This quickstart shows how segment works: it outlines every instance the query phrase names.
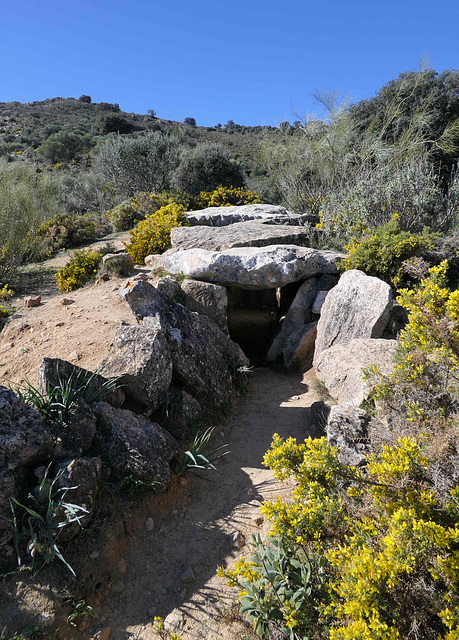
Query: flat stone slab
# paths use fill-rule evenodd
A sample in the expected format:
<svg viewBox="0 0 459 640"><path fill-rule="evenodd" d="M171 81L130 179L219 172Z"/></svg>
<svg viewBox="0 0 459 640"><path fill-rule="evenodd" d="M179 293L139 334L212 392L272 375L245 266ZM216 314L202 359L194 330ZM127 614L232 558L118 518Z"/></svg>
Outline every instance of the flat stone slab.
<svg viewBox="0 0 459 640"><path fill-rule="evenodd" d="M241 222L253 220L269 220L278 224L292 224L301 225L308 219L307 215L293 213L281 206L266 204L251 204L251 205L212 207L187 213L188 222L193 226L200 225L219 227Z"/></svg>
<svg viewBox="0 0 459 640"><path fill-rule="evenodd" d="M172 248L164 255L169 255L179 250L186 250L196 248L214 251L221 251L233 248L246 246L259 247L280 244L290 244L298 246L308 246L310 242L310 232L303 226L289 226L268 224L262 221L251 221L247 222L241 222L221 227L202 226L173 228L171 232L171 242Z"/></svg>
<svg viewBox="0 0 459 640"><path fill-rule="evenodd" d="M248 289L265 289L281 287L287 284L325 273L333 274L337 272L337 262L346 256L340 253L290 245L271 245L264 247L247 247L235 248L224 251L212 251L201 249L190 249L177 252L164 258L162 268L171 273L184 274L191 278L228 286L237 286Z"/></svg>

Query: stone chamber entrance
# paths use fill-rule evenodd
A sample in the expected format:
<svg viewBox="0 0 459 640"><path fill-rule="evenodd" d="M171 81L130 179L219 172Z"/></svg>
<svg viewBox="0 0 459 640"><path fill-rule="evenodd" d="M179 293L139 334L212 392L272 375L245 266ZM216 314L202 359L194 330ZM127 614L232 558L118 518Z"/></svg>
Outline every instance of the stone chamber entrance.
<svg viewBox="0 0 459 640"><path fill-rule="evenodd" d="M266 365L265 359L272 341L280 329L283 320L303 281L298 281L279 288L256 290L251 290L233 286L227 286L228 302L228 327L231 339L239 345L249 359L252 366L261 366Z"/></svg>

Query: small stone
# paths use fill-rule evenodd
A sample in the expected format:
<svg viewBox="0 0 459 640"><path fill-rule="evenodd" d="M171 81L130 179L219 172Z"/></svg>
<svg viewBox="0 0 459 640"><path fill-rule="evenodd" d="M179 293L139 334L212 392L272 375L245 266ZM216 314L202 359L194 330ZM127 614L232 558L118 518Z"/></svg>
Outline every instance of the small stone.
<svg viewBox="0 0 459 640"><path fill-rule="evenodd" d="M255 514L257 515L253 515L251 519L257 526L261 526L262 525L264 521L264 517L259 514Z"/></svg>
<svg viewBox="0 0 459 640"><path fill-rule="evenodd" d="M233 547L237 548L238 549L242 548L245 544L246 543L245 536L239 531L235 531L232 535L232 541Z"/></svg>
<svg viewBox="0 0 459 640"><path fill-rule="evenodd" d="M187 486L188 484L188 479L184 477L180 477L179 480L179 484L182 486Z"/></svg>
<svg viewBox="0 0 459 640"><path fill-rule="evenodd" d="M41 296L37 295L39 296L31 296L27 297L24 299L24 303L26 307L33 307L38 306L41 302Z"/></svg>
<svg viewBox="0 0 459 640"><path fill-rule="evenodd" d="M16 327L19 331L23 331L26 329L30 328L30 326L28 323L20 321L20 322L17 323Z"/></svg>
<svg viewBox="0 0 459 640"><path fill-rule="evenodd" d="M64 306L67 306L73 304L75 301L73 299L65 298L61 298L60 300L60 304Z"/></svg>
<svg viewBox="0 0 459 640"><path fill-rule="evenodd" d="M191 583L195 581L196 577L193 570L191 566L190 566L185 569L185 570L180 577L181 582L184 583Z"/></svg>
<svg viewBox="0 0 459 640"><path fill-rule="evenodd" d="M8 342L4 344L0 348L0 353L3 353L9 350L14 347L14 343L12 342Z"/></svg>
<svg viewBox="0 0 459 640"><path fill-rule="evenodd" d="M148 517L145 522L145 527L148 532L151 532L154 528L154 522L152 518L150 517Z"/></svg>
<svg viewBox="0 0 459 640"><path fill-rule="evenodd" d="M118 571L120 575L125 575L127 571L127 564L125 559L121 559L118 564Z"/></svg>
<svg viewBox="0 0 459 640"><path fill-rule="evenodd" d="M184 615L180 611L174 610L164 619L164 626L167 633L171 633L183 626L185 621Z"/></svg>
<svg viewBox="0 0 459 640"><path fill-rule="evenodd" d="M61 321L55 323L55 327L60 327L64 326L65 323Z"/></svg>
<svg viewBox="0 0 459 640"><path fill-rule="evenodd" d="M173 509L172 511L172 515L176 515L178 514L178 510L177 509Z"/></svg>
<svg viewBox="0 0 459 640"><path fill-rule="evenodd" d="M150 279L148 275L144 273L140 273L138 274L137 274L131 279L135 281L142 280L148 280Z"/></svg>
<svg viewBox="0 0 459 640"><path fill-rule="evenodd" d="M99 631L93 636L91 640L109 640L111 632L111 629L108 627L105 628Z"/></svg>
<svg viewBox="0 0 459 640"><path fill-rule="evenodd" d="M97 551L95 551L89 555L92 560L96 560L100 555L101 554Z"/></svg>
<svg viewBox="0 0 459 640"><path fill-rule="evenodd" d="M69 361L73 362L75 361L79 361L81 356L75 351L74 351L69 354Z"/></svg>

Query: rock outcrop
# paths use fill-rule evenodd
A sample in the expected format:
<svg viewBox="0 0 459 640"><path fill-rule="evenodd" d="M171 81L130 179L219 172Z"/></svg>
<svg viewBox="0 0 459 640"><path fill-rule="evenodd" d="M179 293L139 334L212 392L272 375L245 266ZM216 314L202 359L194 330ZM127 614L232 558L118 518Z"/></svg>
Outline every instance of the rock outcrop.
<svg viewBox="0 0 459 640"><path fill-rule="evenodd" d="M303 334L304 326L312 321L312 307L317 294L317 278L309 278L302 284L295 297L286 315L281 327L280 331L273 341L267 355L267 362L274 362L282 354L289 339L294 333L300 341ZM293 345L293 341L290 348L291 351Z"/></svg>
<svg viewBox="0 0 459 640"><path fill-rule="evenodd" d="M208 317L212 319L223 332L228 335L227 311L228 299L226 288L222 286L186 278L183 282L181 287L184 294L183 299L184 306L189 310Z"/></svg>
<svg viewBox="0 0 459 640"><path fill-rule="evenodd" d="M22 483L22 473L26 467L30 467L45 460L51 453L53 446L51 433L36 410L30 407L20 400L10 389L0 386L0 545L8 541L13 535L12 526L10 522L12 515L9 499L21 497L20 490Z"/></svg>
<svg viewBox="0 0 459 640"><path fill-rule="evenodd" d="M354 466L360 466L365 464L365 456L370 453L370 445L368 431L368 426L371 418L363 409L358 409L333 405L330 409L326 428L327 438L327 442L334 447L338 447L338 459L342 464Z"/></svg>

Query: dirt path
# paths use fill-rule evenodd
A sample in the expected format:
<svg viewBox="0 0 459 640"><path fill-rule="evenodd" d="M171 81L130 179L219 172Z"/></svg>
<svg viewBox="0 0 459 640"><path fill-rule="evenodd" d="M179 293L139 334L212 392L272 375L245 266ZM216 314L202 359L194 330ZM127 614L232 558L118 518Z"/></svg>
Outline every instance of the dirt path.
<svg viewBox="0 0 459 640"><path fill-rule="evenodd" d="M249 553L251 547L245 546L239 551L232 538L239 532L249 541L252 533L266 531L266 523L257 524L259 501L271 499L278 495L288 495L291 486L274 480L270 471L262 466L263 455L270 445L273 432L285 437L292 436L302 440L314 432L314 420L309 406L318 398L310 386L314 376L312 370L303 375L288 375L265 368L255 369L251 391L239 401L236 409L223 425L217 425L218 443L228 442L232 453L218 463L218 472L211 475L213 483L193 478L174 492L170 499L146 501L129 512L128 526L131 531L120 570L119 580L113 581L111 593L100 607L100 620L111 629L110 640L133 638L145 640L156 638L150 623L156 614L177 624L176 630L183 640L206 638L211 640L245 638L251 637L250 629L234 615L235 590L227 588L215 575L217 567L231 565L241 553Z"/></svg>
<svg viewBox="0 0 459 640"><path fill-rule="evenodd" d="M99 517L95 530L79 537L66 553L78 574L79 581L76 587L60 564L43 571L34 582L19 576L0 586L0 636L4 625L13 620L13 633L43 620L61 628L58 639L95 638L151 640L156 637L151 624L155 615L174 621L182 639L235 640L253 638L251 630L237 615L234 590L228 588L215 575L217 567L231 565L241 553L250 554L248 544L239 549L232 538L239 533L249 542L252 533L267 531L267 523L257 523L259 501L290 494L291 485L278 483L261 463L274 433L303 439L313 433L314 422L310 406L318 399L313 389L314 371L288 375L272 369L254 369L249 393L235 400L231 416L215 425L214 446L227 443L232 453L218 462L218 472L210 475L212 483L188 476L176 481L166 493L159 496L148 495L140 500L112 501L100 507L109 513L106 527ZM0 334L0 385L19 384L27 379L35 383L38 365L43 357L62 357L94 371L106 355L121 320L133 324L135 318L118 294L121 279L114 278L108 282L92 285L63 296L52 286L42 292L42 305L28 309L18 302L16 314ZM65 622L75 592L95 608L97 619L82 619L74 633ZM51 266L58 267L66 260L60 255ZM73 299L72 305L61 305L62 297ZM110 635L95 635L103 629L110 630Z"/></svg>

